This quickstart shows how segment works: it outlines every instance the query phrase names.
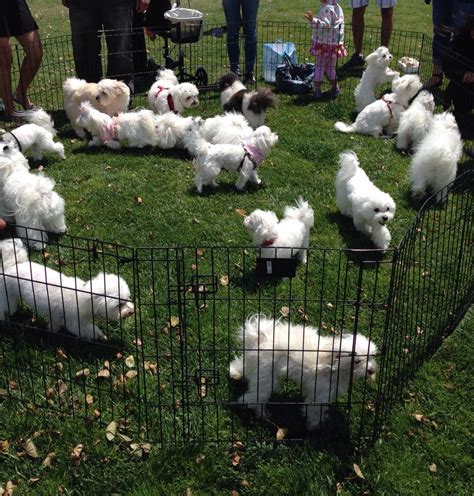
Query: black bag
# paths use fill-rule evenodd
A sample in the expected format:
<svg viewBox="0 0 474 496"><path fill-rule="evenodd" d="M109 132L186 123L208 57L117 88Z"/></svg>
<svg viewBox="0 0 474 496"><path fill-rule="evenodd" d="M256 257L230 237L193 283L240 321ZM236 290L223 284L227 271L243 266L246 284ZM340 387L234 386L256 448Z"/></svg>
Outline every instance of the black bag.
<svg viewBox="0 0 474 496"><path fill-rule="evenodd" d="M313 88L313 84L314 64L300 64L296 65L292 63L288 56L284 53L284 64L277 65L276 74L276 91L280 93L285 93L293 95L303 95L311 92Z"/></svg>

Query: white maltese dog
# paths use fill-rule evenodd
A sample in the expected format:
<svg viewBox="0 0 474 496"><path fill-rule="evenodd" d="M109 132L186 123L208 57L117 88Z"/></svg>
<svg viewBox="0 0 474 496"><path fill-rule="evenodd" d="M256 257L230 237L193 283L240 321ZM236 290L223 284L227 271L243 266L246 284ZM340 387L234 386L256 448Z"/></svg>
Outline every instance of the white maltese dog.
<svg viewBox="0 0 474 496"><path fill-rule="evenodd" d="M122 142L126 141L128 147L142 148L146 146L156 146L158 141L155 123L155 114L150 110L145 109L129 112L120 113L116 116L112 117L97 110L87 102L82 102L79 108L80 112L75 123L90 132L93 137L88 146L97 146L104 145L113 149L120 149L122 146Z"/></svg>
<svg viewBox="0 0 474 496"><path fill-rule="evenodd" d="M239 144L250 137L253 132L253 128L249 124L246 119L242 114L234 112L225 112L227 113L203 120L200 129L201 136L207 141L213 144Z"/></svg>
<svg viewBox="0 0 474 496"><path fill-rule="evenodd" d="M359 167L358 157L351 151L340 153L339 170L335 181L337 204L342 214L352 218L355 227L358 231L370 236L376 247L385 250L389 247L391 236L386 224L393 219L396 207L395 203L391 196L378 188L372 183L363 169Z"/></svg>
<svg viewBox="0 0 474 496"><path fill-rule="evenodd" d="M222 169L238 173L239 176L235 184L237 189L242 190L248 181L259 185L261 181L258 176L258 168L260 164L268 155L272 147L278 140L278 136L266 126L261 126L255 130L249 138L238 145L226 144L212 144L201 138L198 123L185 140L186 149L195 151L194 165L195 169L195 184L198 192L201 193L204 185L217 186L216 179Z"/></svg>
<svg viewBox="0 0 474 496"><path fill-rule="evenodd" d="M279 221L275 213L271 211L256 210L244 218L243 224L249 233L255 246L259 247L259 257L264 258L290 258L296 255L302 263L306 263L307 255L307 250L309 246L309 233L314 224L314 212L308 202L299 197L297 201L297 206L286 206L284 212L284 218Z"/></svg>
<svg viewBox="0 0 474 496"><path fill-rule="evenodd" d="M218 82L221 102L224 111L233 111L242 113L252 128L255 129L260 126L264 125L267 112L269 108L276 108L277 104L277 99L274 93L268 88L261 88L252 91L248 90L236 74L230 72L220 78Z"/></svg>
<svg viewBox="0 0 474 496"><path fill-rule="evenodd" d="M199 126L202 119L199 117L185 117L168 111L167 113L159 115L154 113L156 140L156 146L161 149L184 148L185 146L186 137L191 133L196 126Z"/></svg>
<svg viewBox="0 0 474 496"><path fill-rule="evenodd" d="M30 149L34 160L41 160L44 152L49 152L56 153L60 158L65 159L64 148L63 144L58 142L54 142L54 138L57 133L54 127L54 123L50 115L40 108L21 112L16 112L16 114L28 122L12 131L5 133L2 137L3 142L13 146L17 146L22 153Z"/></svg>
<svg viewBox="0 0 474 496"><path fill-rule="evenodd" d="M433 118L433 114L435 107L434 97L429 91L423 90L417 96L406 111L402 113L398 128L396 144L397 149L402 150L408 150L415 149L429 130Z"/></svg>
<svg viewBox="0 0 474 496"><path fill-rule="evenodd" d="M321 336L317 328L268 319L264 315L256 314L248 318L244 326L239 328L237 338L244 347L242 355L232 361L230 365L230 378L236 380L247 379L249 389L237 401L253 409L258 417L269 418L266 406L273 393L277 391L282 380L290 380L296 383L301 389L305 405L301 405L301 412L305 416L308 430L317 429L328 414L330 403L339 401L347 394L350 384L360 379L375 380L377 347L372 341L362 335L345 334L332 336Z"/></svg>
<svg viewBox="0 0 474 496"><path fill-rule="evenodd" d="M363 73L361 79L354 92L356 107L356 111L359 113L368 105L376 101L376 87L381 84L392 81L400 76L399 72L392 71L389 67L393 57L385 46L380 46L373 52L366 57L367 67Z"/></svg>
<svg viewBox="0 0 474 496"><path fill-rule="evenodd" d="M435 199L445 201L447 194L447 185L454 180L457 172L457 165L462 155L463 145L455 118L450 112L435 115L427 135L422 140L412 158L410 169L410 178L413 196L425 196L428 189L437 194Z"/></svg>
<svg viewBox="0 0 474 496"><path fill-rule="evenodd" d="M116 115L127 110L130 99L130 88L123 82L111 79L104 79L97 83L89 83L84 80L75 78L67 78L63 84L64 110L71 123L74 130L79 137L85 138L86 136L84 129L77 125L77 118L80 112L80 103L87 101L96 109L110 116Z"/></svg>
<svg viewBox="0 0 474 496"><path fill-rule="evenodd" d="M406 75L392 81L392 93L385 95L378 100L365 107L358 115L355 122L350 125L340 122L336 122L334 126L336 130L345 133L353 133L366 134L375 137L380 137L384 134L391 137L397 130L400 116L408 107L409 102L418 92L423 87L418 75Z"/></svg>
<svg viewBox="0 0 474 496"><path fill-rule="evenodd" d="M83 339L106 339L105 335L96 324L96 318L101 317L110 322L117 322L128 317L134 313L134 306L130 299L130 291L126 282L119 275L100 273L90 281L84 281L76 277L69 277L42 264L29 261L25 249L19 240L8 239L0 242L3 265L3 275L0 275L0 283L3 289L0 295L0 319L5 319L14 314L20 302L27 304L35 313L48 320L48 329L54 333L64 329Z"/></svg>
<svg viewBox="0 0 474 496"><path fill-rule="evenodd" d="M57 233L64 233L66 229L64 214L65 203L62 197L54 190L55 182L42 174L33 174L29 172L25 157L16 149L4 144L0 149L0 217L4 218L9 222L15 223L18 236L27 239L31 247L38 250L43 249L43 244L49 240L46 231Z"/></svg>
<svg viewBox="0 0 474 496"><path fill-rule="evenodd" d="M181 84L172 70L168 69L162 69L157 76L157 81L151 87L148 93L148 103L150 108L157 114L163 114L167 112L182 113L185 109L194 107L199 104L199 90L194 84L186 82Z"/></svg>

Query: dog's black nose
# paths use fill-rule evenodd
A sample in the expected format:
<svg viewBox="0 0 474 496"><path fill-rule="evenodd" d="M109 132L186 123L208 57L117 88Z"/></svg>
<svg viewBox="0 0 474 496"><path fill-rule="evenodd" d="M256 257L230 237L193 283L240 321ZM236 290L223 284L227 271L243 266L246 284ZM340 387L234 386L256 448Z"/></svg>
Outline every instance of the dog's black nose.
<svg viewBox="0 0 474 496"><path fill-rule="evenodd" d="M386 221L388 221L388 217L387 216L383 216L383 220Z"/></svg>
<svg viewBox="0 0 474 496"><path fill-rule="evenodd" d="M99 101L99 96L96 96L96 100Z"/></svg>

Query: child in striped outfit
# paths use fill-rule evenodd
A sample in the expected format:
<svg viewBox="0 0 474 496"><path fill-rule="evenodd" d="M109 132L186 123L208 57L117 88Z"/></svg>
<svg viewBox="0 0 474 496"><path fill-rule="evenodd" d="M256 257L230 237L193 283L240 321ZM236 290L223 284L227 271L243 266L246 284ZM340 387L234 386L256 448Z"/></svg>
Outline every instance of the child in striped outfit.
<svg viewBox="0 0 474 496"><path fill-rule="evenodd" d="M337 0L321 0L321 5L317 17L314 16L312 11L306 11L305 18L311 23L313 30L311 47L309 53L316 56L316 62L314 76L314 98L318 100L324 96L334 98L341 93L337 83L336 68L337 59L346 56L347 52L343 44L344 38L344 17L342 9L338 4ZM331 89L323 94L321 91L321 86L325 73L331 84Z"/></svg>

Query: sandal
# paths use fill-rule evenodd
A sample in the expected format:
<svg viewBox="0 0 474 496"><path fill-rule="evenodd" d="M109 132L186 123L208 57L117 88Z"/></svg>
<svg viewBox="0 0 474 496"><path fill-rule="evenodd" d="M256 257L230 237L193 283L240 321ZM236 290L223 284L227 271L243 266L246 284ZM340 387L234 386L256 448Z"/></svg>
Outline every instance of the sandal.
<svg viewBox="0 0 474 496"><path fill-rule="evenodd" d="M19 105L26 111L31 110L35 110L40 108L35 105L28 99L28 103L26 105L24 101L23 102L16 97L14 95L13 100L13 101Z"/></svg>
<svg viewBox="0 0 474 496"><path fill-rule="evenodd" d="M424 89L428 89L436 87L438 87L442 84L443 80L443 73L439 73L441 74L432 74L431 78L426 82L423 86Z"/></svg>

